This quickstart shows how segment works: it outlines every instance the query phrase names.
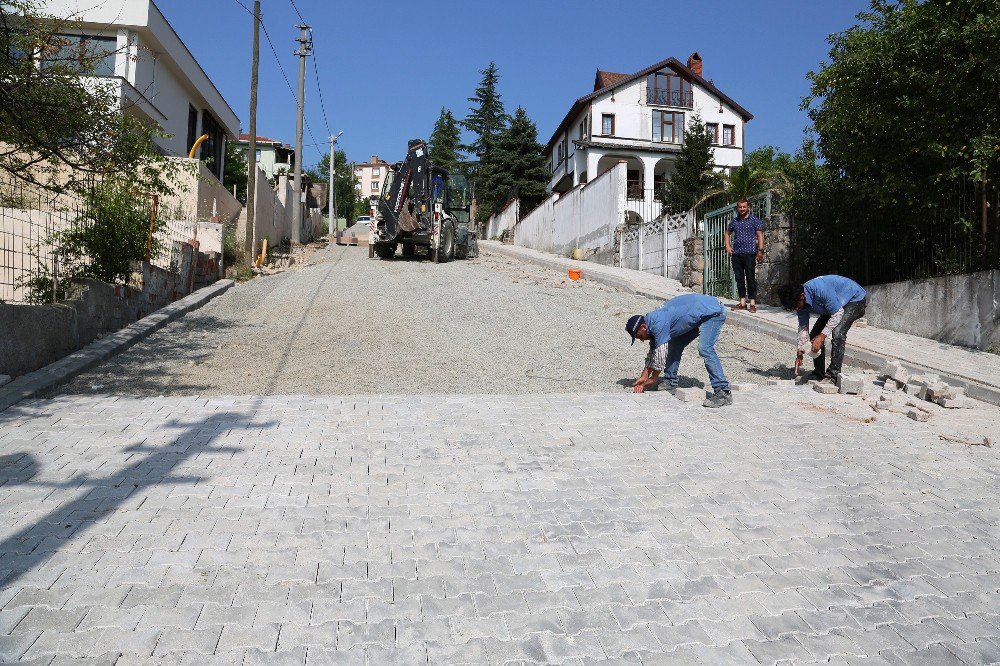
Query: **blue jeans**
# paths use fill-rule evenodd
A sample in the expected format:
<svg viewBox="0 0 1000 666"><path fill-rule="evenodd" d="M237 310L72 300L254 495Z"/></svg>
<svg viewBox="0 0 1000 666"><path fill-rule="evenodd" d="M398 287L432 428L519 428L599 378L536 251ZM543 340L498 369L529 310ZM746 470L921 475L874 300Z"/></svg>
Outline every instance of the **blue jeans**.
<svg viewBox="0 0 1000 666"><path fill-rule="evenodd" d="M714 390L730 390L730 385L725 376L721 362L714 348L720 334L722 326L726 319L725 310L701 322L698 327L669 341L663 380L669 387L676 387L678 383L677 375L682 354L684 350L695 338L699 338L699 354L705 362L706 369L709 375L711 385Z"/></svg>

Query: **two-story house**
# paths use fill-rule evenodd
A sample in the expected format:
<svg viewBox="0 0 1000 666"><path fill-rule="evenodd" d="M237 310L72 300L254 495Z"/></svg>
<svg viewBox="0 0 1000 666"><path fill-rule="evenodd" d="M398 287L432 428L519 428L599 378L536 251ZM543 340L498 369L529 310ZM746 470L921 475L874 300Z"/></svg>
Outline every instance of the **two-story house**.
<svg viewBox="0 0 1000 666"><path fill-rule="evenodd" d="M258 135L256 139L256 164L269 180L273 180L278 175L282 173L292 173L295 163L295 150L290 145L274 139ZM245 154L249 161L249 134L243 133L234 144Z"/></svg>
<svg viewBox="0 0 1000 666"><path fill-rule="evenodd" d="M372 155L368 163L355 164L356 189L363 198L379 197L384 182L387 176L390 165L376 155Z"/></svg>
<svg viewBox="0 0 1000 666"><path fill-rule="evenodd" d="M703 76L703 64L699 53L693 53L685 65L671 57L631 75L597 70L593 92L576 100L548 142L545 151L551 174L548 190L562 193L597 176L623 160L628 165L628 198L642 199L663 185L674 169L674 162L683 144L684 131L697 111L714 135L714 162L717 169L726 170L743 165L746 123L754 117Z"/></svg>
<svg viewBox="0 0 1000 666"><path fill-rule="evenodd" d="M85 73L114 91L125 113L134 114L158 125L168 136L155 139L165 155L186 157L198 137L205 133L210 138L201 145L198 155L218 179L223 174L226 141L238 137L240 124L235 113L152 0L116 0L112 2L95 2L88 0L43 0L42 9L47 13L65 20L56 45L58 52L48 55L66 61L84 54L86 59L98 57L97 68Z"/></svg>

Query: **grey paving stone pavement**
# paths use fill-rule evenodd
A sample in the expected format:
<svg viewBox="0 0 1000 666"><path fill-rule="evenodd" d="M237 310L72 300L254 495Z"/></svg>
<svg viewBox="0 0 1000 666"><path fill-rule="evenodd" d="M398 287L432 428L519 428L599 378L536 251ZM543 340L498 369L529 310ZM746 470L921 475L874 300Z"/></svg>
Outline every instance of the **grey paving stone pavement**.
<svg viewBox="0 0 1000 666"><path fill-rule="evenodd" d="M994 407L940 412L926 424L872 409L860 396L823 396L805 388L776 386L738 396L734 408L709 410L660 394L470 396L66 397L21 402L0 415L0 661L111 663L693 663L993 663L1000 659L1000 468L996 449L942 440L940 434L989 435L1000 414Z"/></svg>

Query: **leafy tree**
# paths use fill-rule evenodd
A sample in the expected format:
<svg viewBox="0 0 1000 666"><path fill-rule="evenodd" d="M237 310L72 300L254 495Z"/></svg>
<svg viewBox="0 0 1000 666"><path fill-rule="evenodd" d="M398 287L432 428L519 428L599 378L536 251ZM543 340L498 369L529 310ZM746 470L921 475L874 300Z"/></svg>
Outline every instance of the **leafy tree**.
<svg viewBox="0 0 1000 666"><path fill-rule="evenodd" d="M820 156L850 181L852 189L884 204L925 202L938 193L942 181L964 178L978 179L1000 160L1000 105L995 91L1000 90L1000 5L994 0L873 0L869 11L857 15L861 24L830 37L829 61L810 75L811 93L802 101L818 137L817 146Z"/></svg>
<svg viewBox="0 0 1000 666"><path fill-rule="evenodd" d="M518 107L509 127L499 135L481 161L477 179L479 207L477 217L481 220L486 219L507 202L512 195L518 196L524 206L529 209L533 208L545 198L548 177L543 152L543 146L538 142L536 125L532 122L523 108Z"/></svg>
<svg viewBox="0 0 1000 666"><path fill-rule="evenodd" d="M65 298L70 282L90 277L109 284L125 284L130 274L130 262L145 260L151 225L151 199L137 194L134 181L116 180L93 186L82 195L81 215L72 226L50 235L45 241L57 249L60 260L60 286L58 299ZM22 279L18 284L27 288L29 302L52 302L54 282L48 261L37 261L37 272ZM167 224L162 213L153 220L151 257L156 258L164 248L157 237Z"/></svg>
<svg viewBox="0 0 1000 666"><path fill-rule="evenodd" d="M434 164L450 172L458 171L460 164L461 132L458 123L449 109L443 108L434 126L429 142L429 155Z"/></svg>
<svg viewBox="0 0 1000 666"><path fill-rule="evenodd" d="M109 175L127 177L142 190L168 194L172 172L153 141L162 134L156 126L123 109L115 84L81 78L104 71L113 55L98 43L72 37L74 17L56 18L43 14L39 0L2 0L0 8L0 114L0 171L18 180L55 191L86 189L86 182Z"/></svg>
<svg viewBox="0 0 1000 666"><path fill-rule="evenodd" d="M700 204L710 195L721 190L723 179L713 168L712 144L714 135L702 120L699 114L695 113L684 133L684 143L675 162L675 169L660 194L660 199L671 211L682 212L694 208Z"/></svg>
<svg viewBox="0 0 1000 666"><path fill-rule="evenodd" d="M742 165L732 170L726 181L725 190L729 201L736 201L741 198L748 198L767 190L783 193L789 186L788 172L791 166L791 157L771 146L765 146L747 154Z"/></svg>
<svg viewBox="0 0 1000 666"><path fill-rule="evenodd" d="M481 71L482 77L473 97L467 98L473 105L469 110L469 115L460 124L475 135L475 139L462 149L480 158L488 151L490 143L506 128L508 120L501 97L497 89L499 73L495 62L491 62L487 68Z"/></svg>
<svg viewBox="0 0 1000 666"><path fill-rule="evenodd" d="M336 149L335 154L336 165L334 182L335 186L337 213L334 217L344 217L350 224L358 215L369 214L367 198L359 195L356 185L357 180L354 174L355 164L349 162L345 151L341 149ZM329 153L325 153L315 167L309 171L314 178L314 182L328 183L330 174L330 158Z"/></svg>
<svg viewBox="0 0 1000 666"><path fill-rule="evenodd" d="M233 187L236 186L236 198L242 202L246 202L249 176L249 167L246 157L245 149L232 142L227 142L223 178L223 183L228 190L232 191Z"/></svg>

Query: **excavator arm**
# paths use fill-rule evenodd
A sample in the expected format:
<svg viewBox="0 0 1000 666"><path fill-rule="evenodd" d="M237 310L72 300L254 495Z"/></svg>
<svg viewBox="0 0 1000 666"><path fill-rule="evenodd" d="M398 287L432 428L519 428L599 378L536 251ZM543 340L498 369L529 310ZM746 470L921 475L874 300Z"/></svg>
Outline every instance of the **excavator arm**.
<svg viewBox="0 0 1000 666"><path fill-rule="evenodd" d="M426 226L427 213L431 210L430 201L430 163L427 146L422 140L415 140L410 142L407 156L397 167L395 176L387 190L379 197L378 212L378 221L384 238L395 238L400 231L412 232Z"/></svg>

